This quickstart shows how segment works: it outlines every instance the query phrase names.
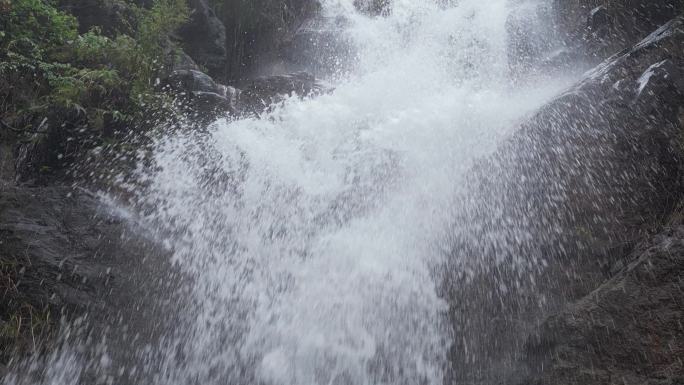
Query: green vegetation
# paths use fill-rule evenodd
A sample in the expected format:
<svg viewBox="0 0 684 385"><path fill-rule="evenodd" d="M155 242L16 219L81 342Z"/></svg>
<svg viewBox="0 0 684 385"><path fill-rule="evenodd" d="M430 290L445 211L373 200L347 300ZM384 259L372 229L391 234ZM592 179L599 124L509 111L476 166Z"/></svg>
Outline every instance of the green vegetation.
<svg viewBox="0 0 684 385"><path fill-rule="evenodd" d="M79 35L77 18L59 8L57 0L0 0L0 121L2 129L11 131L22 140L42 141L36 135L51 136L51 156L58 156L62 163L72 162L70 155L81 152L83 147L92 147L123 133L146 118L154 107L164 108L165 96L154 91L155 82L163 73L168 54L174 49L167 36L186 21L189 13L185 0L156 0L149 9L139 7L132 2L125 2L135 16L134 36L120 34L107 37L98 26ZM41 169L51 169L48 164L35 165Z"/></svg>
<svg viewBox="0 0 684 385"><path fill-rule="evenodd" d="M155 0L149 8L138 7L132 0L101 0L124 4L133 16L133 23L128 34L102 31L115 29L95 25L88 31L80 31L77 19L63 4L71 0L0 0L0 139L7 145L31 154L29 171L39 177L48 177L58 170L84 159L89 150L99 146L125 148L126 144L120 140L132 132L151 128L155 111L165 115L171 96L157 90L158 79L166 75L168 58L176 48L167 36L187 20L189 12L185 0ZM48 340L59 310L33 297L49 298L49 293L26 295L20 287L27 284L26 266L5 255L0 255L0 363L7 362L16 349L27 352L39 350L44 341ZM34 287L42 287L39 282L30 282Z"/></svg>

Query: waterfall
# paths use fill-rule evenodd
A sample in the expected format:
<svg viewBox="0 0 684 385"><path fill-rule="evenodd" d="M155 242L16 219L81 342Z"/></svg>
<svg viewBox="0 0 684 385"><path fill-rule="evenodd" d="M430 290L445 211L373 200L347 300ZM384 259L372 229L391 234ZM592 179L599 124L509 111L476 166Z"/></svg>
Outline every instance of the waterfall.
<svg viewBox="0 0 684 385"><path fill-rule="evenodd" d="M335 72L328 75L331 91L315 97L290 97L256 117L219 119L204 130L178 130L156 137L152 151L137 168L137 184L131 190L135 220L168 249L178 269L189 281L182 285L183 301L166 306L176 328L157 345L150 347L157 363L142 363L158 385L215 384L313 385L318 384L442 384L447 365L447 355L453 336L446 317L447 302L439 296L435 272L444 257L439 246L450 219L451 201L462 177L475 160L491 152L514 124L560 89L562 82L542 81L514 82L509 70L506 23L515 5L505 0L393 0L390 12L376 17L358 12L352 0L323 0L321 14L342 31L336 38L349 47Z"/></svg>

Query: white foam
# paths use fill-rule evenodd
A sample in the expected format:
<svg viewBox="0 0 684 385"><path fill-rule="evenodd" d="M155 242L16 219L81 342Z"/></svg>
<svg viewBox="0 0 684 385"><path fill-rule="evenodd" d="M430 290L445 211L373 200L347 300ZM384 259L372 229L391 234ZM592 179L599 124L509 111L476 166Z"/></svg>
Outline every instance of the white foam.
<svg viewBox="0 0 684 385"><path fill-rule="evenodd" d="M463 0L449 7L434 1L394 0L391 16L374 18L356 13L351 0L327 0L323 5L329 19L347 19L344 37L357 53L348 77L337 82L333 93L312 99L291 98L261 119L216 122L209 135L182 135L160 139L154 159L159 168L143 177L151 186L139 200L158 209L147 219L165 232L173 232L177 262L199 281L194 290L197 306L191 310L183 355L187 364L172 376L179 385L192 378L211 384L218 378L235 379L244 370L266 384L441 384L449 343L449 330L444 321L446 303L437 296L430 270L439 259L432 247L445 222L449 198L474 158L492 150L498 138L520 117L555 91L557 86L511 91L507 78L505 22L509 11L506 1ZM227 335L233 345L216 343L219 335Z"/></svg>

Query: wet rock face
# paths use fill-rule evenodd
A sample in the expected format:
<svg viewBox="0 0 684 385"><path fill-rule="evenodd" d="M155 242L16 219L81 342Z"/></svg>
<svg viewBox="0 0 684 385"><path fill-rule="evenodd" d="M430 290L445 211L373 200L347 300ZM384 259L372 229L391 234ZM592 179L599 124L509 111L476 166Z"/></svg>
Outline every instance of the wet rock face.
<svg viewBox="0 0 684 385"><path fill-rule="evenodd" d="M8 340L7 335L0 336L0 379L6 366L15 367L26 352L47 343L48 349L56 336L61 316L65 316L67 320L83 319L76 323L96 339L107 338L117 361L132 367L140 364L141 357L134 357L132 352L141 345L155 341L161 331L173 322L169 312L161 309L156 297L162 298L172 296L176 286L183 280L173 275L164 250L149 239L142 238L129 222L118 216L98 198L84 190L61 186L33 187L2 186L0 192L0 327L14 316L22 316L24 332ZM96 348L82 352L86 358L99 363L101 353ZM47 334L30 335L36 324L49 329ZM118 383L127 384L150 383L149 379L132 379ZM12 350L16 347L23 348L19 353ZM22 374L28 374L29 370L18 370Z"/></svg>
<svg viewBox="0 0 684 385"><path fill-rule="evenodd" d="M568 47L579 50L587 60L599 61L633 45L673 17L684 11L684 1L678 0L664 0L660 1L642 0L611 0L607 1L599 0L555 0L553 5L556 22Z"/></svg>
<svg viewBox="0 0 684 385"><path fill-rule="evenodd" d="M224 79L228 61L227 50L226 29L222 22L209 5L206 0L189 0L189 5L192 11L190 21L177 32L183 38L185 50L195 62L207 68L209 75L218 79Z"/></svg>
<svg viewBox="0 0 684 385"><path fill-rule="evenodd" d="M179 96L186 99L188 102L190 110L196 113L202 113L207 120L215 119L219 115L227 113L231 114L235 114L237 109L237 101L240 91L232 87L222 85L217 83L208 75L200 71L192 69L174 71L165 82Z"/></svg>
<svg viewBox="0 0 684 385"><path fill-rule="evenodd" d="M325 91L325 87L317 81L314 76L306 72L299 72L290 74L257 78L244 84L241 88L240 103L241 109L246 112L254 112L259 113L273 104L278 102L286 97L294 95L302 96L310 96L321 93Z"/></svg>
<svg viewBox="0 0 684 385"><path fill-rule="evenodd" d="M684 355L684 294L684 225L676 224L640 245L626 260L627 266L589 295L548 319L537 334L531 337L525 347L525 359L534 372L527 384L627 384L672 385L684 383L684 366L681 360Z"/></svg>
<svg viewBox="0 0 684 385"><path fill-rule="evenodd" d="M178 90L192 92L209 92L220 93L220 87L209 75L197 70L177 70L172 73L167 81L169 84Z"/></svg>
<svg viewBox="0 0 684 385"><path fill-rule="evenodd" d="M319 94L325 91L325 87L311 74L306 72L300 72L282 75L259 77L242 84L240 89L222 85L215 82L211 77L197 70L178 70L173 72L165 82L178 95L187 99L191 112L200 112L208 122L222 114L239 115L259 114L273 105L291 96L297 96L304 97Z"/></svg>
<svg viewBox="0 0 684 385"><path fill-rule="evenodd" d="M538 111L488 159L478 164L466 182L467 191L456 200L465 202L454 223L468 223L466 228L455 226L445 294L450 299L455 339L452 351L453 377L458 383L491 383L503 380L527 384L531 370L540 370L541 366L523 364L524 348L529 335L534 335L547 316L559 311L569 302L582 298L612 276L615 268L644 233L659 226L684 196L681 136L684 129L684 89L680 80L684 62L684 19L680 18L667 24L630 49L608 60L586 75L585 79ZM606 362L593 362L597 371Z"/></svg>
<svg viewBox="0 0 684 385"><path fill-rule="evenodd" d="M260 75L268 75L291 72L298 69L288 59L286 52L292 46L292 42L297 31L319 12L320 6L319 0L287 0L281 1L259 0L226 0L223 7L224 12L221 18L227 30L227 48L229 60L226 72L229 84L240 83Z"/></svg>
<svg viewBox="0 0 684 385"><path fill-rule="evenodd" d="M0 193L0 264L3 289L0 298L0 315L2 320L11 321L15 315L26 318L40 315L42 322L57 323L62 315L81 315L90 310L101 311L104 295L113 288L118 280L114 276L121 261L130 255L125 249L116 247L120 243L121 228L111 221L96 217L98 211L96 201L88 195L66 187L33 188L3 187ZM8 351L16 341L2 340L0 344L0 362L6 363L10 356Z"/></svg>
<svg viewBox="0 0 684 385"><path fill-rule="evenodd" d="M94 286L103 284L107 279L107 264L78 268L83 259L90 259L101 249L107 246L107 241L99 239L105 226L97 220L89 222L83 212L89 212L93 209L91 200L86 197L80 197L68 188L4 188L0 200L0 230L2 234L1 253L3 261L12 260L23 271L18 278L20 286L33 289L22 291L32 296L26 299L39 308L49 305L60 308L64 306L85 307L95 302L92 296Z"/></svg>
<svg viewBox="0 0 684 385"><path fill-rule="evenodd" d="M7 160L13 163L14 168L13 172L16 182L34 184L45 184L62 178L66 179L71 166L80 161L87 150L96 147L99 138L92 134L92 127L87 125L86 117L74 109L54 108L39 119L34 120L34 129L29 140L17 143L13 138L6 142L13 144ZM102 138L111 138L114 130L119 129L120 125L115 122L111 114L103 114Z"/></svg>
<svg viewBox="0 0 684 385"><path fill-rule="evenodd" d="M351 46L343 37L347 21L343 19L333 19L320 15L306 21L296 30L291 38L283 45L283 59L299 68L306 68L318 74L333 74L340 68L344 68L350 64L354 57Z"/></svg>

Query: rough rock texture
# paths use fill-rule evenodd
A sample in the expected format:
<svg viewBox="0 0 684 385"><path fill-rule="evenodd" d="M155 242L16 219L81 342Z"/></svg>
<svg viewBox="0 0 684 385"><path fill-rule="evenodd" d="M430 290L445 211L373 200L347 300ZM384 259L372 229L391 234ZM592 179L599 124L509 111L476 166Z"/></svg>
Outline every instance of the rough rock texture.
<svg viewBox="0 0 684 385"><path fill-rule="evenodd" d="M211 77L197 70L178 70L173 72L165 82L167 86L174 90L176 94L187 99L190 112L201 114L200 118L207 123L218 116L227 113L231 115L258 114L287 97L294 95L302 97L315 95L325 91L325 87L312 75L306 72L300 72L282 75L259 77L243 83L240 89L216 83Z"/></svg>
<svg viewBox="0 0 684 385"><path fill-rule="evenodd" d="M221 114L227 113L236 114L237 100L241 92L233 87L221 85L217 83L209 76L201 71L191 69L185 70L175 70L165 82L169 86L180 96L188 98L190 110L204 115L206 119L210 120Z"/></svg>
<svg viewBox="0 0 684 385"><path fill-rule="evenodd" d="M627 260L628 266L588 295L547 320L538 334L529 339L525 350L527 362L533 363L534 379L528 383L567 385L611 384L640 385L684 384L684 324L684 229L680 213L679 223L672 226L640 245Z"/></svg>
<svg viewBox="0 0 684 385"><path fill-rule="evenodd" d="M293 95L304 96L311 96L325 91L325 87L317 81L314 76L306 72L297 72L292 74L262 77L257 78L243 84L241 88L240 103L242 110L248 112L254 112L258 113L266 109L274 103L276 103L286 97Z"/></svg>
<svg viewBox="0 0 684 385"><path fill-rule="evenodd" d="M226 33L226 29L222 22L217 16L206 0L188 0L189 5L192 10L190 21L177 32L183 40L185 50L194 61L208 70L209 75L218 79L224 79L228 61Z"/></svg>
<svg viewBox="0 0 684 385"><path fill-rule="evenodd" d="M341 18L333 19L320 14L304 22L283 45L283 60L299 68L305 68L317 74L321 73L328 74L333 73L340 68L350 64L353 59L352 47L343 37L347 21Z"/></svg>
<svg viewBox="0 0 684 385"><path fill-rule="evenodd" d="M623 219L624 228L607 228L606 235L614 234L612 244L621 239L629 240L621 230L643 231L661 228L667 217L674 216L674 222L655 236L650 236L630 253L624 251L632 249L630 241L604 263L604 275L609 279L597 281L585 273L580 275L582 291L565 295L570 304L557 314L552 315L531 333L522 350L521 359L528 373L520 383L527 384L684 384L684 366L681 359L684 353L684 329L681 322L683 313L684 239L680 207L675 206L684 199L682 162L680 154L664 174L650 172L647 166L639 179L656 187L652 194L645 194L640 206L653 208L652 214ZM616 120L625 120L632 132L642 130L646 134L639 142L653 144L659 134L670 141L669 150L681 153L684 130L684 72L684 19L680 17L668 23L631 49L609 59L592 72L583 87L592 82L605 89L612 83L612 98L595 99L599 106L614 108L614 99L632 101L614 112ZM654 148L634 160L648 164L648 157L660 156L665 161L667 150ZM649 117L649 121L641 124L633 120L626 108ZM583 291L592 291L584 296L579 295Z"/></svg>
<svg viewBox="0 0 684 385"><path fill-rule="evenodd" d="M684 123L682 70L684 66L684 18L669 23L629 50L608 60L586 75L585 79L531 116L493 156L477 165L466 183L466 191L454 201L466 202L454 221L451 257L446 293L451 302L451 312L456 340L452 350L453 380L462 383L493 383L526 379L529 366L520 364L527 336L534 333L545 317L558 311L568 302L584 296L610 277L611 267L623 259L644 234L658 228L683 197L681 137Z"/></svg>
<svg viewBox="0 0 684 385"><path fill-rule="evenodd" d="M23 187L3 186L0 192L0 265L3 269L0 296L0 314L3 319L10 319L13 314L19 314L29 306L44 315L49 313L52 334L56 333L60 318L64 316L71 320L78 316L85 320L83 331L98 341L106 335L112 347L119 345L127 347L113 349L112 353L123 355L116 360L122 364L139 359L129 355L132 344L152 342L164 326L160 320L170 319L158 316L159 307L157 302L150 302L153 297L164 298L172 293L171 287L179 282L172 279L164 282L156 280L171 268L164 262L165 254L154 242L139 237L127 221L116 215L96 197L84 190L58 186L46 187ZM11 358L17 359L23 356L11 350L18 347L26 352L34 349L31 332L32 319L26 319L22 325L26 331L14 336L0 338L0 365L7 364ZM50 338L35 341L39 348L49 346ZM17 338L29 340L28 346L24 346ZM96 351L81 354L102 354Z"/></svg>
<svg viewBox="0 0 684 385"><path fill-rule="evenodd" d="M318 12L320 5L318 0L287 0L281 1L259 0L225 0L223 7L224 11L221 17L226 27L227 35L227 50L229 61L226 76L228 83L238 83L259 75L275 75L292 71L287 62L284 50L291 47L291 43L297 31Z"/></svg>
<svg viewBox="0 0 684 385"><path fill-rule="evenodd" d="M13 173L18 181L24 183L38 183L64 178L68 168L79 160L86 150L95 147L101 138L111 138L120 125L115 122L111 114L104 114L101 137L91 134L94 127L88 126L85 118L77 110L56 108L49 111L36 123L36 127L29 140L17 141L12 133L4 132L0 135L5 142L13 144L12 148L2 149L11 153L6 156L14 165Z"/></svg>
<svg viewBox="0 0 684 385"><path fill-rule="evenodd" d="M106 223L96 219L88 220L92 206L90 199L67 188L4 188L0 197L0 231L2 235L0 254L5 262L11 261L18 273L16 291L29 295L27 300L39 308L49 305L60 309L64 307L87 307L97 302L92 295L94 286L104 285L108 278L107 269L112 266L105 261L100 264L83 264L84 260L97 259L105 253L104 249L112 245L112 239L102 239L102 235L108 233Z"/></svg>
<svg viewBox="0 0 684 385"><path fill-rule="evenodd" d="M627 0L554 0L555 19L561 34L567 45L574 51L581 54L584 58L590 61L599 61L635 44L675 15L680 14L684 11L684 0Z"/></svg>
<svg viewBox="0 0 684 385"><path fill-rule="evenodd" d="M106 293L111 277L111 269L114 265L112 247L116 242L111 238L117 236L106 222L93 217L93 199L69 188L29 188L3 187L0 196L0 260L2 268L3 294L0 298L3 319L9 320L16 314L22 315L23 308L49 315L50 322L58 321L63 314L83 313L89 308L96 309L102 306L102 298L97 296ZM2 343L2 362L7 363L13 341L6 335Z"/></svg>

